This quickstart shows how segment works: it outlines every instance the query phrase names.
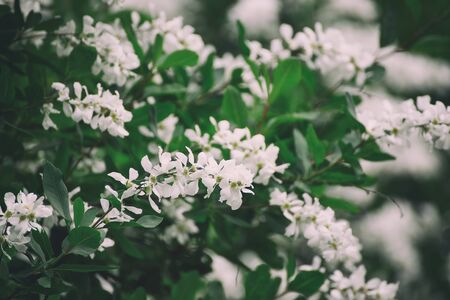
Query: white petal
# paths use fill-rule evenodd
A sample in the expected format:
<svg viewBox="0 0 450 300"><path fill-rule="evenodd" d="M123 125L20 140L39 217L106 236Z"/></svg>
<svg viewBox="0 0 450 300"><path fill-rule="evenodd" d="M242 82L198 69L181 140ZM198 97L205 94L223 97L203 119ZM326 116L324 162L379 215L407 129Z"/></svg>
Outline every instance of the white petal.
<svg viewBox="0 0 450 300"><path fill-rule="evenodd" d="M123 175L117 172L112 172L107 175L109 176L123 184L126 184L127 180Z"/></svg>
<svg viewBox="0 0 450 300"><path fill-rule="evenodd" d="M138 175L138 171L133 168L130 168L129 171L129 180L132 181L138 178L139 174Z"/></svg>
<svg viewBox="0 0 450 300"><path fill-rule="evenodd" d="M147 173L151 173L152 168L153 166L149 159L147 155L145 155L141 160L141 165L143 168Z"/></svg>
<svg viewBox="0 0 450 300"><path fill-rule="evenodd" d="M153 210L154 210L159 213L161 213L161 210L153 200L149 197L149 202Z"/></svg>
<svg viewBox="0 0 450 300"><path fill-rule="evenodd" d="M109 202L107 199L101 198L100 201L102 209L105 212L107 212L109 208L110 203Z"/></svg>

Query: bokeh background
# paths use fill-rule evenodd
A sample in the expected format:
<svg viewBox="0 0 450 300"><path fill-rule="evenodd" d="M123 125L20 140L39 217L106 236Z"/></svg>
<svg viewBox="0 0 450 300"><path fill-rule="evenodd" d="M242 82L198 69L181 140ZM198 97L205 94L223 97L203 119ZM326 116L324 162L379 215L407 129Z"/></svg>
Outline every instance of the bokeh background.
<svg viewBox="0 0 450 300"><path fill-rule="evenodd" d="M440 152L432 149L421 141L415 139L409 146L385 148L387 152L394 154L398 160L381 163L364 163L363 168L370 174L378 174L380 179L373 192L368 193L354 188L334 187L329 190L330 196L340 197L356 202L364 211L353 220L353 227L364 246L367 267L371 275L388 274L390 281L401 281L398 299L450 299L450 178L450 156L448 152ZM356 0L196 0L158 1L126 0L124 6L129 8L164 12L169 16L183 16L185 23L191 24L207 43L213 44L219 53L238 53L236 19L245 25L248 38L257 39L266 43L277 36L280 24L287 23L299 31L305 26L313 27L315 22L320 22L326 27L335 27L343 32L347 40L374 53L380 50L380 24L392 8L384 6L384 1ZM385 69L384 77L380 82L368 86L360 109L370 109L376 112L381 106L383 100L397 101L427 94L450 105L450 59L441 53L450 53L450 47L443 45L435 45L426 55L408 51L402 51L386 56L381 62ZM229 295L240 296L239 276L234 266L219 257L214 260L215 276L225 282L225 289ZM413 19L410 24L401 20L399 26L415 26Z"/></svg>
<svg viewBox="0 0 450 300"><path fill-rule="evenodd" d="M354 188L334 187L327 190L330 196L343 198L355 202L361 209L361 213L353 217L352 224L356 234L362 240L366 267L370 277L378 276L391 282L400 281L398 299L426 300L450 300L450 153L434 150L420 140L412 140L409 146L391 147L383 149L396 156L398 160L380 163L363 162L363 169L370 174L378 174L380 179L371 193ZM240 20L245 25L248 38L259 40L266 44L273 38L278 36L278 27L284 23L290 24L297 31L306 26L313 27L315 22L320 22L326 27L335 27L342 31L348 41L375 53L379 53L380 25L387 15L397 13L396 9L409 3L420 3L418 14L424 11L425 24L433 24L433 18L426 17L428 12L427 1L413 0L392 0L382 1L360 0L137 0L126 0L118 9L136 9L152 13L163 11L170 17L183 16L185 24L191 24L207 43L214 45L218 53L239 53L236 20ZM440 43L427 44L428 48L420 54L410 49L386 55L381 62L385 69L382 79L367 86L363 92L365 96L358 109L380 110L383 100L395 102L428 94L450 106L450 35ZM235 266L221 257L213 256L213 273L209 276L222 280L228 296L238 300L243 293L241 275ZM52 0L57 9L67 15L81 16L85 1L66 1ZM32 174L39 166L35 158L29 161L7 161L2 159L2 172L13 166L30 170ZM413 19L399 18L393 30L399 27L414 32L419 27ZM248 265L258 265L257 258L250 255L246 259ZM10 181L6 180L0 184L0 191L9 189ZM447 27L431 28L436 31L449 31L450 27ZM389 6L389 2L398 3L399 7ZM0 141L3 149L8 141ZM3 172L2 177L8 179L7 174ZM450 12L442 11L444 16ZM446 2L440 0L430 2Z"/></svg>

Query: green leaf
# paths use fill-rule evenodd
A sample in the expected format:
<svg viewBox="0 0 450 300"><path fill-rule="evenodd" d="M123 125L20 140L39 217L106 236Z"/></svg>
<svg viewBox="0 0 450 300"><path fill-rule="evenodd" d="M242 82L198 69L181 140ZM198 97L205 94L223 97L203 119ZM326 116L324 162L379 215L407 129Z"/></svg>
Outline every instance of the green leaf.
<svg viewBox="0 0 450 300"><path fill-rule="evenodd" d="M89 227L92 223L97 215L100 211L100 209L98 208L93 207L93 208L88 209L84 214L79 226L80 227L84 226L85 227Z"/></svg>
<svg viewBox="0 0 450 300"><path fill-rule="evenodd" d="M39 245L40 248L44 254L46 259L51 259L54 255L53 249L50 241L45 231L33 230L31 234L32 236L32 241Z"/></svg>
<svg viewBox="0 0 450 300"><path fill-rule="evenodd" d="M295 128L293 133L295 150L297 157L299 160L303 175L308 175L311 167L311 164L308 157L309 150L308 149L308 144L305 138L302 133L298 130L296 129Z"/></svg>
<svg viewBox="0 0 450 300"><path fill-rule="evenodd" d="M241 97L240 93L235 87L229 86L225 91L222 103L221 110L222 116L236 125L240 127L245 127L247 120L247 108Z"/></svg>
<svg viewBox="0 0 450 300"><path fill-rule="evenodd" d="M147 54L147 60L149 55L150 55L153 61L156 62L158 61L161 56L163 52L163 43L164 39L162 35L160 34L158 34L155 39L154 43L150 48Z"/></svg>
<svg viewBox="0 0 450 300"><path fill-rule="evenodd" d="M265 127L264 132L266 136L271 134L276 131L277 128L283 125L288 125L306 121L313 121L319 117L319 112L300 112L296 113L290 113L279 115L270 119Z"/></svg>
<svg viewBox="0 0 450 300"><path fill-rule="evenodd" d="M222 285L221 282L217 281L207 282L207 295L205 299L208 300L225 300L227 299Z"/></svg>
<svg viewBox="0 0 450 300"><path fill-rule="evenodd" d="M325 159L326 151L324 144L320 141L313 127L314 126L309 125L307 131L306 138L308 145L309 151L312 155L313 158L317 165L321 164L324 160Z"/></svg>
<svg viewBox="0 0 450 300"><path fill-rule="evenodd" d="M93 253L97 250L101 243L101 235L99 231L95 229L88 227L78 227L69 232L69 234L63 242L63 251L66 253L71 253L84 256L87 256Z"/></svg>
<svg viewBox="0 0 450 300"><path fill-rule="evenodd" d="M74 216L74 221L75 227L79 227L84 216L84 203L81 198L77 198L74 202L73 206Z"/></svg>
<svg viewBox="0 0 450 300"><path fill-rule="evenodd" d="M295 255L291 254L289 254L287 260L286 265L287 279L289 279L294 275L297 264Z"/></svg>
<svg viewBox="0 0 450 300"><path fill-rule="evenodd" d="M64 217L67 222L70 223L71 219L69 208L68 192L66 187L62 179L62 174L54 165L47 161L44 166L43 177L43 182L44 194L52 206L60 215Z"/></svg>
<svg viewBox="0 0 450 300"><path fill-rule="evenodd" d="M51 279L49 277L46 276L39 278L37 281L39 285L45 288L50 288L51 286Z"/></svg>
<svg viewBox="0 0 450 300"><path fill-rule="evenodd" d="M107 271L116 269L120 268L118 266L102 265L79 264L78 264L62 264L58 266L51 269L53 271L57 271L74 272L81 273L98 272Z"/></svg>
<svg viewBox="0 0 450 300"><path fill-rule="evenodd" d="M30 28L34 27L39 24L42 18L42 15L33 11L31 11L26 18L25 25L26 28Z"/></svg>
<svg viewBox="0 0 450 300"><path fill-rule="evenodd" d="M162 69L166 69L176 67L178 67L195 66L198 62L199 57L198 56L195 52L185 49L181 50L179 50L171 53L160 58L158 62L158 67Z"/></svg>
<svg viewBox="0 0 450 300"><path fill-rule="evenodd" d="M412 52L428 56L434 58L441 58L450 61L450 37L441 35L430 35L424 37L420 39L412 46L411 51Z"/></svg>
<svg viewBox="0 0 450 300"><path fill-rule="evenodd" d="M238 32L238 36L239 46L244 57L248 57L250 53L250 49L248 47L246 43L245 36L245 28L242 23L238 20L237 22Z"/></svg>
<svg viewBox="0 0 450 300"><path fill-rule="evenodd" d="M377 162L380 161L394 160L396 158L395 157L387 153L383 152L375 140L371 140L366 142L360 147L360 148L358 152L356 153L357 157L365 160Z"/></svg>
<svg viewBox="0 0 450 300"><path fill-rule="evenodd" d="M136 223L145 228L154 228L160 224L163 220L163 218L162 216L154 215L147 215L140 217L136 222Z"/></svg>
<svg viewBox="0 0 450 300"><path fill-rule="evenodd" d="M145 258L145 254L143 250L141 250L142 246L142 245L139 244L132 241L128 239L121 233L113 234L113 238L115 242L116 241L121 250L132 257L139 259L143 259Z"/></svg>
<svg viewBox="0 0 450 300"><path fill-rule="evenodd" d="M40 259L44 262L46 261L46 257L43 251L40 246L34 238L32 238L30 244L31 247L34 252L38 255Z"/></svg>
<svg viewBox="0 0 450 300"><path fill-rule="evenodd" d="M140 287L136 289L131 294L126 297L126 300L147 300L147 293L145 289L141 287Z"/></svg>
<svg viewBox="0 0 450 300"><path fill-rule="evenodd" d="M69 57L68 66L67 64L67 69L72 78L77 79L82 79L89 74L91 77L91 68L96 59L97 55L95 48L83 45L79 45L73 50Z"/></svg>
<svg viewBox="0 0 450 300"><path fill-rule="evenodd" d="M202 81L201 79L202 85L202 90L205 92L209 90L213 87L214 83L214 61L216 54L217 53L211 53L208 57L205 63L201 66L200 71L202 75Z"/></svg>
<svg viewBox="0 0 450 300"><path fill-rule="evenodd" d="M178 83L172 83L170 84L166 84L159 86L150 86L145 88L144 91L144 96L151 96L168 95L172 95L181 93L185 93L187 89L186 87Z"/></svg>
<svg viewBox="0 0 450 300"><path fill-rule="evenodd" d="M116 208L117 210L121 211L122 207L122 202L113 195L111 195L105 198L108 200L112 207Z"/></svg>
<svg viewBox="0 0 450 300"><path fill-rule="evenodd" d="M281 281L281 278L271 278L270 272L270 268L266 265L259 265L257 269L250 273L246 276L244 284L245 288L245 300L270 300L274 299Z"/></svg>
<svg viewBox="0 0 450 300"><path fill-rule="evenodd" d="M358 213L360 209L359 208L358 206L350 202L343 199L327 197L321 197L320 199L320 203L324 206L332 208L334 210L340 210L352 213Z"/></svg>
<svg viewBox="0 0 450 300"><path fill-rule="evenodd" d="M288 58L288 59L281 61L277 66L274 71L273 78L273 86L272 90L270 94L269 100L272 104L279 96L295 87L301 81L302 75L302 69L301 64L299 60L295 58Z"/></svg>
<svg viewBox="0 0 450 300"><path fill-rule="evenodd" d="M421 0L405 0L405 3L409 10L412 14L417 21L420 18L422 10L422 5Z"/></svg>
<svg viewBox="0 0 450 300"><path fill-rule="evenodd" d="M295 278L292 282L289 283L288 288L289 290L298 292L302 294L307 297L311 296L318 291L326 279L324 274L318 271L301 271Z"/></svg>
<svg viewBox="0 0 450 300"><path fill-rule="evenodd" d="M170 300L192 300L196 299L197 293L203 288L204 284L200 276L196 271L191 271L193 272L182 273L180 280L172 287L171 296Z"/></svg>

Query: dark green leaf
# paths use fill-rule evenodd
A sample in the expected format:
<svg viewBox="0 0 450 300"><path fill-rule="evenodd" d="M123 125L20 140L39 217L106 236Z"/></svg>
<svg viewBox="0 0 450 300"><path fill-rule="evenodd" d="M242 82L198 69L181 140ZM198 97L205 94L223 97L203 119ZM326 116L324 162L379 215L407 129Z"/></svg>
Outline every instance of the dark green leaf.
<svg viewBox="0 0 450 300"><path fill-rule="evenodd" d="M80 227L83 226L87 227L91 225L97 215L100 211L100 209L98 208L93 207L93 208L88 209L84 214L82 219L79 225Z"/></svg>
<svg viewBox="0 0 450 300"><path fill-rule="evenodd" d="M238 30L238 34L239 46L244 57L248 57L248 56L250 53L250 51L246 43L245 36L245 29L242 23L238 20L237 23Z"/></svg>
<svg viewBox="0 0 450 300"><path fill-rule="evenodd" d="M283 125L288 125L306 121L310 121L314 120L319 116L319 112L300 112L296 113L291 113L279 115L269 120L264 130L266 136L271 134L275 132L277 128Z"/></svg>
<svg viewBox="0 0 450 300"><path fill-rule="evenodd" d="M95 48L82 45L78 45L72 52L69 57L67 69L72 78L75 79L81 80L84 76L92 74L91 69L93 64L96 59L97 55Z"/></svg>
<svg viewBox="0 0 450 300"><path fill-rule="evenodd" d="M245 300L270 300L274 299L281 281L280 278L271 278L269 266L265 265L259 265L257 269L250 273L246 276L244 284L245 288Z"/></svg>
<svg viewBox="0 0 450 300"><path fill-rule="evenodd" d="M60 215L64 217L67 222L71 223L71 218L69 208L68 192L66 187L62 179L62 175L60 171L52 164L50 162L46 162L44 166L43 177L43 183L44 193L46 197L52 206Z"/></svg>
<svg viewBox="0 0 450 300"><path fill-rule="evenodd" d="M287 278L290 279L294 274L297 264L295 256L293 254L289 254L288 257L286 265Z"/></svg>
<svg viewBox="0 0 450 300"><path fill-rule="evenodd" d="M203 288L204 284L199 274L195 271L182 274L180 280L172 287L171 296L170 300L192 300L196 299L197 293Z"/></svg>
<svg viewBox="0 0 450 300"><path fill-rule="evenodd" d="M207 295L205 299L208 300L225 300L227 299L225 295L223 287L221 283L222 282L217 281L207 282Z"/></svg>
<svg viewBox="0 0 450 300"><path fill-rule="evenodd" d="M80 273L97 272L107 271L116 269L120 268L118 266L102 265L79 264L78 264L62 264L58 266L51 269L51 270L55 271L76 272Z"/></svg>
<svg viewBox="0 0 450 300"><path fill-rule="evenodd" d="M324 145L319 139L313 127L310 125L307 130L306 138L308 145L309 151L312 155L316 164L320 164L324 161L326 153L326 149Z"/></svg>
<svg viewBox="0 0 450 300"><path fill-rule="evenodd" d="M77 198L74 202L73 206L74 216L74 221L75 227L79 227L83 218L84 214L84 203L81 198Z"/></svg>
<svg viewBox="0 0 450 300"><path fill-rule="evenodd" d="M174 67L180 67L193 66L197 64L199 59L197 54L195 52L185 49L183 50L179 50L171 53L160 58L158 62L158 67L162 69L166 69Z"/></svg>
<svg viewBox="0 0 450 300"><path fill-rule="evenodd" d="M45 255L46 259L49 259L54 256L54 254L52 246L50 241L45 231L44 230L40 231L36 230L32 230L32 241L35 241L39 246Z"/></svg>
<svg viewBox="0 0 450 300"><path fill-rule="evenodd" d="M135 222L145 228L154 228L160 224L163 220L163 218L162 216L154 215L146 215L141 217Z"/></svg>
<svg viewBox="0 0 450 300"><path fill-rule="evenodd" d="M321 197L320 202L323 206L329 207L333 209L334 210L340 210L352 213L358 213L360 209L359 208L358 206L350 202L343 199L326 197Z"/></svg>
<svg viewBox="0 0 450 300"><path fill-rule="evenodd" d="M224 118L232 122L236 125L240 127L245 127L247 120L247 108L241 97L240 93L235 87L229 86L225 91L221 108L221 112Z"/></svg>
<svg viewBox="0 0 450 300"><path fill-rule="evenodd" d="M134 290L132 294L128 295L126 298L126 300L147 300L147 293L145 289L141 287L140 287L135 290Z"/></svg>
<svg viewBox="0 0 450 300"><path fill-rule="evenodd" d="M311 296L318 291L326 279L324 274L318 271L301 271L295 278L292 282L289 283L288 288L289 290L298 292L302 294L307 297Z"/></svg>
<svg viewBox="0 0 450 300"><path fill-rule="evenodd" d="M66 253L71 253L80 255L87 256L93 253L97 250L101 243L101 235L99 231L95 229L88 227L79 227L70 231L68 236L63 242L63 251Z"/></svg>
<svg viewBox="0 0 450 300"><path fill-rule="evenodd" d="M144 89L144 95L147 96L168 95L178 94L181 93L185 93L187 89L186 87L182 85L177 83L172 83L174 84L167 84L160 86L150 86Z"/></svg>
<svg viewBox="0 0 450 300"><path fill-rule="evenodd" d="M269 101L272 103L282 94L290 90L300 83L302 75L301 69L302 70L301 64L299 60L295 58L288 58L288 59L281 61L277 66L274 71L273 78L273 87L270 96Z"/></svg>
<svg viewBox="0 0 450 300"><path fill-rule="evenodd" d="M45 288L50 288L51 286L51 281L49 277L46 276L39 278L37 281L39 285Z"/></svg>

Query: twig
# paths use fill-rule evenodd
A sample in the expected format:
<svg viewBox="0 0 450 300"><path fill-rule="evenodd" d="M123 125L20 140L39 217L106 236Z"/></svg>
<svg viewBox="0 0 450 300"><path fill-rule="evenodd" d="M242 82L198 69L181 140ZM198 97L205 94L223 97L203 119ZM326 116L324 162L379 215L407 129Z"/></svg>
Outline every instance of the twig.
<svg viewBox="0 0 450 300"><path fill-rule="evenodd" d="M358 188L366 192L367 193L373 193L391 201L396 205L399 210L400 214L400 217L403 218L404 214L402 209L401 207L396 200L392 197L376 190L373 190L365 188L361 186L355 186Z"/></svg>

